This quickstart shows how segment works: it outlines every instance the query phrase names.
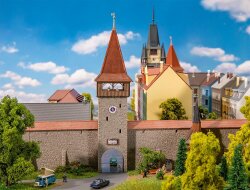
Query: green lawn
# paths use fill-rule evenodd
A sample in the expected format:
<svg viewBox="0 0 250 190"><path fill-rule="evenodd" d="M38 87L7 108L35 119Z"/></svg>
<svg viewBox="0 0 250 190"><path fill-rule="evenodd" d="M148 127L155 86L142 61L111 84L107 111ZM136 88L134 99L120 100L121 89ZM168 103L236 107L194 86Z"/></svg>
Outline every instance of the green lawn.
<svg viewBox="0 0 250 190"><path fill-rule="evenodd" d="M37 190L39 189L48 190L54 187L58 186L58 184L54 184L47 187L46 188L34 187L34 183L27 183L23 184L22 183L18 184L11 186L7 188L3 186L0 185L0 190Z"/></svg>
<svg viewBox="0 0 250 190"><path fill-rule="evenodd" d="M154 175L153 177L149 177L141 179L130 179L119 185L112 190L161 190L161 185L162 181L161 180L157 180Z"/></svg>

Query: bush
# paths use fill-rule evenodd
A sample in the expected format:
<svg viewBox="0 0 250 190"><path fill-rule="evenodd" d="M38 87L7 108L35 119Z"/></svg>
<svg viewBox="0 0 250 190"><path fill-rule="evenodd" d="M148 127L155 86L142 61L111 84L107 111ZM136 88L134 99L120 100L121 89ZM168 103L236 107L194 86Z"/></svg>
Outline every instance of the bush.
<svg viewBox="0 0 250 190"><path fill-rule="evenodd" d="M128 180L121 184L115 187L113 190L161 190L161 181L157 180L154 178L144 178L140 180Z"/></svg>
<svg viewBox="0 0 250 190"><path fill-rule="evenodd" d="M162 183L162 188L160 189L165 190L181 190L181 180L180 176L177 177L173 176L169 176L168 175L167 180Z"/></svg>
<svg viewBox="0 0 250 190"><path fill-rule="evenodd" d="M141 148L140 147L140 152L142 155L142 159L140 163L139 162L138 170L140 171L144 171L146 169L156 169L160 167L165 161L165 155L162 153L158 151L155 151L145 147Z"/></svg>
<svg viewBox="0 0 250 190"><path fill-rule="evenodd" d="M163 180L164 174L163 170L161 168L156 174L156 178L159 180Z"/></svg>
<svg viewBox="0 0 250 190"><path fill-rule="evenodd" d="M69 173L77 176L81 176L85 174L83 173L89 172L93 172L94 170L94 169L88 166L84 165L79 162L78 162L74 161L76 162L71 162L69 165L65 166L58 166L55 171L55 173Z"/></svg>

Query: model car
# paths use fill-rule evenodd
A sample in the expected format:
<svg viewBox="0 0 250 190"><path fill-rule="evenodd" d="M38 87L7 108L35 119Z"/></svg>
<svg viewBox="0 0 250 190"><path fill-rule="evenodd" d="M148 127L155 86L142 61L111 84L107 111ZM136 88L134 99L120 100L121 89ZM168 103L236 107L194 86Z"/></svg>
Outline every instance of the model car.
<svg viewBox="0 0 250 190"><path fill-rule="evenodd" d="M100 189L101 188L109 185L110 181L105 179L104 179L99 178L95 180L90 184L90 188L91 187L95 189Z"/></svg>

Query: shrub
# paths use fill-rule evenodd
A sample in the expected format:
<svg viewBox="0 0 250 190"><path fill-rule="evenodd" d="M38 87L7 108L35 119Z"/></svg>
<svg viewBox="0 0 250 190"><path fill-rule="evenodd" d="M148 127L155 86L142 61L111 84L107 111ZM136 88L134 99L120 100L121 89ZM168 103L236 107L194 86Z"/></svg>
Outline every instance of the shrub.
<svg viewBox="0 0 250 190"><path fill-rule="evenodd" d="M138 169L140 171L144 171L146 169L155 169L161 167L161 166L165 161L165 155L162 153L158 151L154 151L148 148L144 147L142 148L140 148L140 152L142 155L142 160L139 164Z"/></svg>
<svg viewBox="0 0 250 190"><path fill-rule="evenodd" d="M79 162L73 161L75 162L71 162L69 165L65 166L58 166L55 171L55 173L69 173L77 176L81 176L85 174L84 173L88 172L92 172L95 170L89 166L84 165Z"/></svg>
<svg viewBox="0 0 250 190"><path fill-rule="evenodd" d="M156 177L158 180L162 180L164 176L164 173L162 169L161 169L156 173Z"/></svg>
<svg viewBox="0 0 250 190"><path fill-rule="evenodd" d="M168 176L166 180L166 182L165 180L162 184L162 188L160 189L165 190L181 190L181 179L179 175L178 177L172 176Z"/></svg>

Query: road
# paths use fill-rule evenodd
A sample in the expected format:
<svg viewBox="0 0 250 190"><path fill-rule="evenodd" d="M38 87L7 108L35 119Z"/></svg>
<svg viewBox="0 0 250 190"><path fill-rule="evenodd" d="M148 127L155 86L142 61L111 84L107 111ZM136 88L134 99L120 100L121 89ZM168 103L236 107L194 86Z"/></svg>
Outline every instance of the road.
<svg viewBox="0 0 250 190"><path fill-rule="evenodd" d="M106 190L110 190L114 188L117 185L121 183L126 180L128 176L127 175L126 173L110 174L111 173L107 174L103 173L98 176L92 178L82 179L68 179L68 183L64 183L64 185L53 188L53 190L93 190L89 186L94 179L98 178L102 178L110 180L110 185L102 189Z"/></svg>

